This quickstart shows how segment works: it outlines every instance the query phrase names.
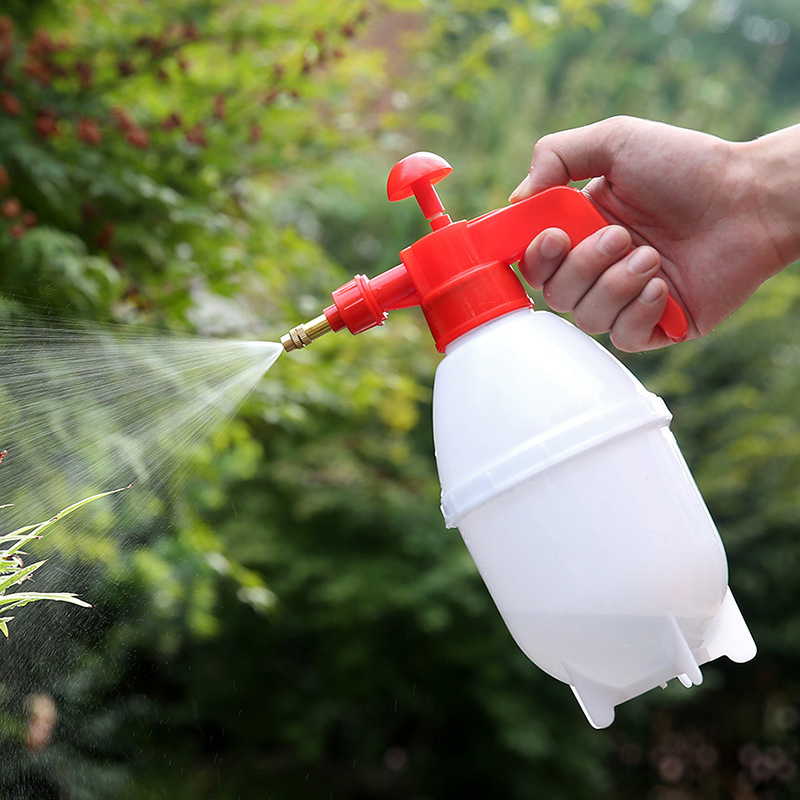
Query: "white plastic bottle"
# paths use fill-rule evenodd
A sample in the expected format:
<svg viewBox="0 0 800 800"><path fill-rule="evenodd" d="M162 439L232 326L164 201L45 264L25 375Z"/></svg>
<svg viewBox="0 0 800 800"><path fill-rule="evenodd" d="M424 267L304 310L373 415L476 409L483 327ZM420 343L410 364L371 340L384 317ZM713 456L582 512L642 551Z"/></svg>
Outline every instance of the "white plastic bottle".
<svg viewBox="0 0 800 800"><path fill-rule="evenodd" d="M490 321L451 342L438 369L434 389L434 436L446 523L459 530L499 610L518 645L542 670L571 686L590 723L599 729L613 722L615 705L678 677L687 687L702 681L699 665L723 655L741 663L755 656L755 644L728 587L727 564L721 539L669 428L671 416L663 401L649 391L607 350L566 321L548 312L522 309Z"/></svg>
<svg viewBox="0 0 800 800"><path fill-rule="evenodd" d="M756 647L727 585L727 564L721 540L669 428L671 416L661 399L648 392L604 347L550 312L536 312L510 265L518 261L535 234L553 225L566 231L574 245L608 224L581 191L560 185L474 219L452 222L433 187L452 170L442 157L422 151L396 163L386 183L390 201L415 196L433 231L400 252L401 264L370 279L358 275L332 293L333 303L319 316L281 338L286 350L301 348L328 331L347 329L355 335L382 323L390 310L420 305L443 359L437 371L434 392L434 436L446 524L458 527L499 610L521 649L547 673L571 685L590 722L600 728L612 723L615 706L677 676L687 687L702 680L699 665L725 654L737 662L752 659ZM683 308L670 295L658 326L675 343L685 339L689 329Z"/></svg>

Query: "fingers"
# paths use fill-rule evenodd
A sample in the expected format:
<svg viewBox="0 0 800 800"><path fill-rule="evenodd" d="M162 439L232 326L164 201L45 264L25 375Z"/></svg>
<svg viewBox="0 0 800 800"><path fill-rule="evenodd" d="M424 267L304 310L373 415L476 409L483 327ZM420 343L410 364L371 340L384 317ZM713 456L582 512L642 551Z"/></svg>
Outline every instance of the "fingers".
<svg viewBox="0 0 800 800"><path fill-rule="evenodd" d="M531 286L537 289L543 289L544 285L555 273L562 264L571 246L571 241L568 235L562 229L552 228L544 231L532 241L519 265L522 274Z"/></svg>
<svg viewBox="0 0 800 800"><path fill-rule="evenodd" d="M648 247L639 247L606 269L573 308L573 317L577 325L590 334L600 334L611 330L622 311L644 291L650 279L654 278L660 267L660 259L656 251Z"/></svg>
<svg viewBox="0 0 800 800"><path fill-rule="evenodd" d="M532 286L542 289L548 305L556 312L571 312L576 325L591 335L611 331L612 343L621 350L637 351L667 344L669 340L656 327L665 307L668 289L663 279L657 277L662 262L657 251L647 246L632 248L629 231L619 226L607 226L570 249L569 237L559 229L548 229L534 239L520 264L520 271Z"/></svg>
<svg viewBox="0 0 800 800"><path fill-rule="evenodd" d="M616 348L626 352L638 352L664 346L672 342L661 329L657 327L666 306L669 288L663 279L656 277L650 279L638 296L621 311L610 329L610 338Z"/></svg>

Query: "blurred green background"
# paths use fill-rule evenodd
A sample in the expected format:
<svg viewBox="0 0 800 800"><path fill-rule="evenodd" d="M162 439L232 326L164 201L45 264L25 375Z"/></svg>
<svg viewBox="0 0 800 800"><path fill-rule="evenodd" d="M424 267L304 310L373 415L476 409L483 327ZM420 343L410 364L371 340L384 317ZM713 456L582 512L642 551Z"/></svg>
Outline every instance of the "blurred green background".
<svg viewBox="0 0 800 800"><path fill-rule="evenodd" d="M95 611L30 607L0 644L0 790L6 798L186 798L305 800L441 800L445 798L701 800L800 797L800 280L793 267L767 284L744 308L704 340L624 360L650 389L664 396L675 416L673 428L725 541L734 592L759 646L758 658L744 666L718 661L705 667L702 687L652 692L620 707L612 728L590 729L567 687L542 674L515 647L460 541L441 521L430 427L431 383L438 356L416 310L394 312L386 326L356 337L340 333L277 363L205 459L191 453L179 490L161 518L109 549L66 558L57 584L94 602ZM456 219L500 206L527 170L533 144L543 134L621 113L649 117L739 140L756 137L800 118L800 5L794 0L399 0L352 2L228 0L5 0L0 11L0 293L20 305L73 320L118 321L184 332L273 339L328 304L330 291L359 271L372 275L397 263L397 252L426 231L415 204L385 201L385 177L396 160L418 148L439 152L456 168L439 191ZM31 695L52 697L59 717L49 746L35 752L24 744ZM253 575L264 592L270 603L252 602Z"/></svg>

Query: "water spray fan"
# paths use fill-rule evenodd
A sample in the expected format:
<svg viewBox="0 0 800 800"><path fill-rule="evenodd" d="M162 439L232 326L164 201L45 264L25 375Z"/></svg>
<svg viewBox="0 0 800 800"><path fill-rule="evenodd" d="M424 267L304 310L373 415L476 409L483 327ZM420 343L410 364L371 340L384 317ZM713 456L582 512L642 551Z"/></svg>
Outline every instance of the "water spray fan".
<svg viewBox="0 0 800 800"><path fill-rule="evenodd" d="M433 406L434 441L446 524L458 528L516 644L545 672L570 685L590 723L599 729L612 723L616 705L677 677L686 687L702 682L700 665L724 655L739 663L753 658L756 647L728 586L727 562L721 539L668 425L672 417L662 399L651 393L605 348L556 314L535 310L512 266L535 235L549 227L565 229L573 245L608 224L583 193L570 187L555 187L472 220L451 221L433 186L452 171L450 165L438 155L422 152L404 158L390 172L387 190L391 202L415 196L433 231L401 252L401 264L371 279L359 275L332 293L333 302L320 316L291 330L280 340L287 351L301 348L325 333L346 328L355 335L383 323L390 310L420 305L443 359L436 371ZM682 309L671 296L659 325L672 341L685 340L688 325Z"/></svg>

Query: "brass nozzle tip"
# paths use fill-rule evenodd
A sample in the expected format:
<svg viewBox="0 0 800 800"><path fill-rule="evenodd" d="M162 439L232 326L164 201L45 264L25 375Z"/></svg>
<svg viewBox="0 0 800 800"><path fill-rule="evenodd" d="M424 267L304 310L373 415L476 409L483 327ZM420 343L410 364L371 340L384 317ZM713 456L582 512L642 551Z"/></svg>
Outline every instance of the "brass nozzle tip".
<svg viewBox="0 0 800 800"><path fill-rule="evenodd" d="M286 351L288 352L305 347L324 334L333 330L326 316L323 314L308 322L300 324L281 337L281 343Z"/></svg>

